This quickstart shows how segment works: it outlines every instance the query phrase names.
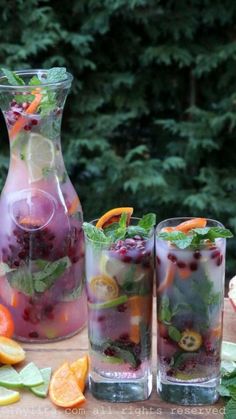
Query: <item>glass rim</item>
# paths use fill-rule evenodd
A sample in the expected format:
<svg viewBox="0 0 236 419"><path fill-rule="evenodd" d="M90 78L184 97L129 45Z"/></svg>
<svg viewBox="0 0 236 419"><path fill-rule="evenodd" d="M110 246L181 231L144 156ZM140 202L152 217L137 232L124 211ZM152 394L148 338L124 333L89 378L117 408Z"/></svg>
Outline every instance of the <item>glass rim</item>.
<svg viewBox="0 0 236 419"><path fill-rule="evenodd" d="M1 72L0 79L0 90L4 90L23 91L30 91L37 88L44 87L62 87L60 86L66 87L70 87L71 84L73 80L73 75L70 73L66 71L64 79L59 81L53 82L47 82L36 85L22 85L2 84L2 80L7 80L7 77L2 73ZM17 75L22 76L32 76L36 75L40 72L46 74L50 70L48 69L44 69L40 68L42 69L29 69L17 70L13 70Z"/></svg>
<svg viewBox="0 0 236 419"><path fill-rule="evenodd" d="M97 240L93 240L87 237L86 233L84 231L85 240L87 240L92 243L95 243L103 245L104 247L109 246L114 243L113 241L108 243L105 243L101 241ZM154 237L155 229L155 225L150 231L150 237L146 238L148 239L142 239L146 241L149 240L153 235ZM88 223L92 225L100 219L98 218L92 220L87 222ZM131 217L130 220L139 220L142 218L140 217Z"/></svg>
<svg viewBox="0 0 236 419"><path fill-rule="evenodd" d="M163 243L167 244L169 242L157 236L160 231L160 229L159 227L163 224L170 221L176 220L180 220L185 221L190 220L195 218L197 217L171 217L173 218L168 218L163 220L156 225L155 234L156 238L162 242ZM225 228L225 226L219 221L214 219L202 217L198 217L200 218L204 218L208 221L206 222L210 221L223 228ZM221 242L226 241L226 238L220 237L216 239L214 239L218 241L216 242ZM178 250L183 250L181 251L189 250L189 247L182 249L178 248Z"/></svg>

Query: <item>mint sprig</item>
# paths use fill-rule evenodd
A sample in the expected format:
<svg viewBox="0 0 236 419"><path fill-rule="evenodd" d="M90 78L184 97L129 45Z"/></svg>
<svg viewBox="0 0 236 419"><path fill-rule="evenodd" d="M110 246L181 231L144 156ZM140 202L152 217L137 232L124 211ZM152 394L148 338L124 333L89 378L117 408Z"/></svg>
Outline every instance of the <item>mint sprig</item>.
<svg viewBox="0 0 236 419"><path fill-rule="evenodd" d="M20 86L25 85L24 80L18 75L14 72L4 68L1 68L1 70L7 79L10 85L16 86Z"/></svg>
<svg viewBox="0 0 236 419"><path fill-rule="evenodd" d="M204 244L204 241L207 240L214 243L217 238L230 238L234 236L231 231L225 228L217 227L206 227L204 228L197 228L190 230L187 234L180 231L176 231L166 232L162 231L158 233L158 237L163 240L168 241L176 245L177 248L184 249L190 247L196 248Z"/></svg>
<svg viewBox="0 0 236 419"><path fill-rule="evenodd" d="M226 403L225 408L225 414L224 418L227 419L231 419L236 416L236 367L232 372L232 370L229 372L224 369L221 369L221 376L222 378L221 383L218 388L218 391L220 395L224 398Z"/></svg>

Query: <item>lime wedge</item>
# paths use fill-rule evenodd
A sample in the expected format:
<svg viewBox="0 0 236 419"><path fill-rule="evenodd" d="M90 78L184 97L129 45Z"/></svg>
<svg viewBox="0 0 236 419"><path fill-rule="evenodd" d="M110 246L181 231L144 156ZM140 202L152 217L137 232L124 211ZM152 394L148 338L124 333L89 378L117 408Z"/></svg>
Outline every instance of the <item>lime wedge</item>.
<svg viewBox="0 0 236 419"><path fill-rule="evenodd" d="M20 376L14 368L10 365L5 365L0 368L0 385L5 386L12 388L18 387L23 385L21 384L23 384Z"/></svg>
<svg viewBox="0 0 236 419"><path fill-rule="evenodd" d="M0 387L0 406L8 405L16 402L20 399L20 395L19 392L7 389L3 387Z"/></svg>
<svg viewBox="0 0 236 419"><path fill-rule="evenodd" d="M44 177L44 173L48 172L54 166L55 160L55 152L53 143L47 138L37 133L31 133L29 137L28 144L26 150L26 156L25 156L29 172L30 177L30 181L33 182L40 180Z"/></svg>
<svg viewBox="0 0 236 419"><path fill-rule="evenodd" d="M49 366L49 368L40 369L40 372L43 378L44 382L45 383L30 388L33 393L38 396L43 398L47 397L49 386L51 375L52 370Z"/></svg>
<svg viewBox="0 0 236 419"><path fill-rule="evenodd" d="M223 341L222 344L222 349L221 356L223 360L232 361L236 361L236 344L231 342L225 341Z"/></svg>
<svg viewBox="0 0 236 419"><path fill-rule="evenodd" d="M44 380L40 371L36 365L32 362L27 365L19 372L23 385L27 387L32 387L44 383Z"/></svg>
<svg viewBox="0 0 236 419"><path fill-rule="evenodd" d="M123 295L121 296L102 303L88 303L90 309L98 309L111 308L121 304L125 303L128 299L127 295Z"/></svg>

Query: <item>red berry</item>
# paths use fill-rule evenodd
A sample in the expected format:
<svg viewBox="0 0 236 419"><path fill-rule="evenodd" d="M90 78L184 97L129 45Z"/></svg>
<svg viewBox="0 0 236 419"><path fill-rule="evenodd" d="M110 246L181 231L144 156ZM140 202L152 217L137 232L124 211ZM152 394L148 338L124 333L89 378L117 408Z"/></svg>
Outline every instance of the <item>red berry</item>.
<svg viewBox="0 0 236 419"><path fill-rule="evenodd" d="M218 250L214 251L211 255L211 257L212 259L217 258L220 256L220 252L221 251Z"/></svg>
<svg viewBox="0 0 236 419"><path fill-rule="evenodd" d="M198 264L197 263L193 261L193 263L192 261L189 265L190 270L195 271L198 269Z"/></svg>
<svg viewBox="0 0 236 419"><path fill-rule="evenodd" d="M177 264L177 266L181 269L185 268L186 267L186 263L182 261L178 261Z"/></svg>
<svg viewBox="0 0 236 419"><path fill-rule="evenodd" d="M170 260L174 263L176 263L177 259L178 258L174 255L170 253L167 255L167 256L169 260Z"/></svg>
<svg viewBox="0 0 236 419"><path fill-rule="evenodd" d="M198 260L200 259L202 255L201 254L199 251L195 251L193 254L194 258Z"/></svg>

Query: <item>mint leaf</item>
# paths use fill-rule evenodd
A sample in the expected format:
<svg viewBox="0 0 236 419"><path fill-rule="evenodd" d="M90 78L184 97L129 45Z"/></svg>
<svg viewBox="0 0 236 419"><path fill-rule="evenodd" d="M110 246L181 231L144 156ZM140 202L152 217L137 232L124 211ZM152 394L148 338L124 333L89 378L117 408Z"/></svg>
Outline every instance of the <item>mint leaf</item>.
<svg viewBox="0 0 236 419"><path fill-rule="evenodd" d="M51 287L55 281L56 280L60 277L71 264L70 260L67 256L53 262L48 262L46 266L39 272L34 273L33 276L34 287L35 291L41 293L45 291Z"/></svg>
<svg viewBox="0 0 236 419"><path fill-rule="evenodd" d="M41 85L42 83L38 77L39 76L34 75L30 80L28 84L29 85Z"/></svg>
<svg viewBox="0 0 236 419"><path fill-rule="evenodd" d="M3 72L7 79L10 85L16 86L20 86L25 85L23 79L14 72L4 68L1 68L2 73Z"/></svg>
<svg viewBox="0 0 236 419"><path fill-rule="evenodd" d="M176 342L179 342L181 338L181 334L177 328L171 325L168 328L168 333L170 338Z"/></svg>
<svg viewBox="0 0 236 419"><path fill-rule="evenodd" d="M121 215L120 219L119 220L119 227L125 229L126 229L127 221L128 214L124 212Z"/></svg>
<svg viewBox="0 0 236 419"><path fill-rule="evenodd" d="M65 80L67 76L66 75L66 68L64 67L53 67L47 71L47 75L46 82L49 83L59 82Z"/></svg>
<svg viewBox="0 0 236 419"><path fill-rule="evenodd" d="M231 399L226 405L225 414L224 419L231 419L236 417L236 401L235 399Z"/></svg>
<svg viewBox="0 0 236 419"><path fill-rule="evenodd" d="M221 384L221 386L220 384L217 388L218 393L219 391L220 396L225 397L230 397L230 393L229 389L225 386Z"/></svg>
<svg viewBox="0 0 236 419"><path fill-rule="evenodd" d="M159 238L163 240L170 241L175 244L178 248L183 249L184 249L190 246L192 242L193 238L193 236L191 235L186 235L186 234L179 231L174 231L170 232L160 232L158 235Z"/></svg>
<svg viewBox="0 0 236 419"><path fill-rule="evenodd" d="M150 213L145 215L139 220L138 225L138 226L149 232L155 225L156 223L156 215L154 213Z"/></svg>
<svg viewBox="0 0 236 419"><path fill-rule="evenodd" d="M130 239L131 238L135 236L138 235L144 238L148 237L148 234L146 230L138 225L134 226L128 226L127 229L127 235Z"/></svg>
<svg viewBox="0 0 236 419"><path fill-rule="evenodd" d="M30 102L34 99L34 95L29 94L25 95L21 94L17 94L16 96L15 94L14 100L18 103Z"/></svg>
<svg viewBox="0 0 236 419"><path fill-rule="evenodd" d="M23 293L27 295L32 296L34 295L34 291L33 280L32 275L26 267L21 267L20 269L13 271L7 273L7 279L12 288L14 288Z"/></svg>
<svg viewBox="0 0 236 419"><path fill-rule="evenodd" d="M91 224L86 222L84 222L83 225L83 229L87 238L95 242L98 242L106 244L107 242L107 244L111 243L111 239L105 235L103 230L98 228Z"/></svg>
<svg viewBox="0 0 236 419"><path fill-rule="evenodd" d="M159 320L165 323L169 323L171 320L172 316L172 312L171 312L169 299L167 296L163 296L160 302L159 315Z"/></svg>

